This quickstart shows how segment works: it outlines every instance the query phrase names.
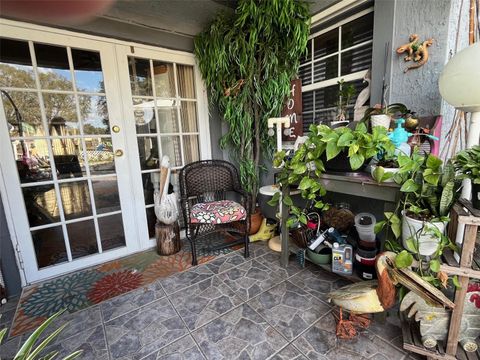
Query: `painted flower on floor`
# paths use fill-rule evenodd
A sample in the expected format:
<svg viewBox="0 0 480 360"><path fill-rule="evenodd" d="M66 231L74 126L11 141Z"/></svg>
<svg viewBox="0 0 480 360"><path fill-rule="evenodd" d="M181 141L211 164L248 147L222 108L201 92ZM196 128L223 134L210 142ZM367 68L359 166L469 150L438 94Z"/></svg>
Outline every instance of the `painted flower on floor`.
<svg viewBox="0 0 480 360"><path fill-rule="evenodd" d="M48 281L38 287L36 291L29 296L28 300L23 303L22 307L26 315L31 316L37 316L48 317L61 310L66 309L71 312L84 308L91 304L87 296L92 284L98 280L101 275L96 271L84 271Z"/></svg>
<svg viewBox="0 0 480 360"><path fill-rule="evenodd" d="M127 270L107 275L97 281L89 292L88 295L89 300L94 303L99 303L103 301L135 289L142 285L142 273L136 271Z"/></svg>

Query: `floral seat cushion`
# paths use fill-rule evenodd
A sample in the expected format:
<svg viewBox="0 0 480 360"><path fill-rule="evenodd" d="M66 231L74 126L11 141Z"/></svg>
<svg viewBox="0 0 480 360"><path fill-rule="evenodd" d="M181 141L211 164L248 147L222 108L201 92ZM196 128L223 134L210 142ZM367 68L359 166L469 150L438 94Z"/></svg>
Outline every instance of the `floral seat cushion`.
<svg viewBox="0 0 480 360"><path fill-rule="evenodd" d="M202 223L207 224L217 224L228 223L243 220L246 218L246 211L244 207L238 203L230 200L223 200L217 201L196 204L192 207L190 217L190 222L194 224L198 224Z"/></svg>

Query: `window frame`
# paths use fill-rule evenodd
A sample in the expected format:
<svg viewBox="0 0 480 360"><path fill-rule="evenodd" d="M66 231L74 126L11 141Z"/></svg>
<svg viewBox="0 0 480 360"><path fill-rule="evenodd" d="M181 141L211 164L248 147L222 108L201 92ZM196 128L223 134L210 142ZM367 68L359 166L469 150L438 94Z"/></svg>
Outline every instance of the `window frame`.
<svg viewBox="0 0 480 360"><path fill-rule="evenodd" d="M305 63L300 65L299 70L310 66L311 79L312 83L307 85L302 85L302 94L308 92L313 92L313 107L312 111L304 112L301 114L312 114L315 118L315 91L321 89L331 86L336 85L338 81L343 80L347 83L363 79L369 70L370 69L363 70L348 74L343 75L341 74L342 54L348 51L371 44L373 45L373 39L362 42L346 48L342 48L342 26L357 19L374 12L374 8L373 6L340 20L334 24L311 34L308 38L310 42L310 58ZM338 28L338 49L333 53L314 59L314 42L315 38ZM319 62L334 56L338 56L337 69L337 76L333 78L324 80L318 82L314 82L314 65ZM322 111L335 109L335 107L321 108ZM315 26L321 25L322 21L315 23ZM325 19L326 21L331 19Z"/></svg>

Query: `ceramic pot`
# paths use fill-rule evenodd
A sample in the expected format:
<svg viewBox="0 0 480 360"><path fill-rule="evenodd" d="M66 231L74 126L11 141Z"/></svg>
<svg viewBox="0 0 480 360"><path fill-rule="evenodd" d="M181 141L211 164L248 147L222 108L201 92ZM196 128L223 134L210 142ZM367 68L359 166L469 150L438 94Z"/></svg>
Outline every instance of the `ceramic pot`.
<svg viewBox="0 0 480 360"><path fill-rule="evenodd" d="M259 230L263 220L263 216L261 212L259 207L258 206L255 210L255 213L251 214L250 217L251 225L249 235L251 235L256 234Z"/></svg>
<svg viewBox="0 0 480 360"><path fill-rule="evenodd" d="M399 168L384 168L385 173L390 173L394 174L398 172L399 170ZM373 174L377 166L376 165L372 165L371 168L371 173L372 179L374 179ZM394 182L393 175L392 177L384 181L386 183L390 183Z"/></svg>
<svg viewBox="0 0 480 360"><path fill-rule="evenodd" d="M402 243L404 248L407 249L406 241L409 237L413 236L414 239L418 239L419 245L419 254L423 256L430 256L434 254L437 249L440 239L431 234L425 233L425 226L434 226L442 233L444 233L446 224L443 222L426 222L411 218L412 217L406 216L402 211Z"/></svg>
<svg viewBox="0 0 480 360"><path fill-rule="evenodd" d="M474 208L480 210L480 184L473 184L472 182L472 204Z"/></svg>
<svg viewBox="0 0 480 360"><path fill-rule="evenodd" d="M389 129L390 128L391 118L389 115L385 114L380 114L378 115L371 115L370 120L371 126L372 128L376 126L381 126L387 129Z"/></svg>

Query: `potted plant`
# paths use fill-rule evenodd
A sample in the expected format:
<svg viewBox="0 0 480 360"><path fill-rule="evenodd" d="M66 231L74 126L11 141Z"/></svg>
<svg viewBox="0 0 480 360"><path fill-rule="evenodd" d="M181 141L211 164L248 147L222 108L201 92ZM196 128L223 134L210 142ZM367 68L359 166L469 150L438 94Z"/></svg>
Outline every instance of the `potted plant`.
<svg viewBox="0 0 480 360"><path fill-rule="evenodd" d="M351 100L356 94L356 90L353 84L346 85L344 79L342 79L336 83L339 85L338 98L336 105L337 107L337 112L336 121L343 121L347 120L347 116L348 106Z"/></svg>
<svg viewBox="0 0 480 360"><path fill-rule="evenodd" d="M394 103L396 104L387 105L383 106L378 104L373 107L366 110L362 121L370 120L370 124L372 128L376 126L381 126L389 130L392 117L398 114L402 115L409 112L406 106L400 103Z"/></svg>
<svg viewBox="0 0 480 360"><path fill-rule="evenodd" d="M260 171L266 169L261 163L262 155L269 156L273 153L273 142L268 133L267 118L279 116L290 89L290 81L296 77L301 55L305 53L310 29L310 14L308 5L305 1L285 0L280 7L277 2L254 0L239 0L234 15L220 13L206 29L195 38L195 53L202 76L209 91L210 103L218 107L221 116L228 126L228 130L220 142L221 147L229 150L231 159L237 163L240 171L242 186L252 197L252 209L248 209L251 214L254 210L260 181Z"/></svg>
<svg viewBox="0 0 480 360"><path fill-rule="evenodd" d="M375 163L371 165L371 175L373 179L379 183L385 182L390 183L394 182L393 176L399 171L399 165L396 156L387 156L389 157L384 157L379 160Z"/></svg>
<svg viewBox="0 0 480 360"><path fill-rule="evenodd" d="M394 235L397 239L401 237L403 247L408 250L416 249L421 256L432 256L437 250L438 246L442 240L438 233L443 234L445 227L449 220L448 215L450 210L458 195L459 181L455 178L454 165L450 162L444 165L442 160L433 155L422 156L416 148L411 157L400 153L398 157L399 170L393 177L396 182L402 185L400 189L403 195L395 213L385 213L386 220L378 223L376 231L380 231L385 224L389 225Z"/></svg>
<svg viewBox="0 0 480 360"><path fill-rule="evenodd" d="M460 173L462 178L467 178L471 180L472 184L472 204L475 209L480 209L480 146L476 145L471 148L464 150L460 152L455 156L454 161L455 169Z"/></svg>
<svg viewBox="0 0 480 360"><path fill-rule="evenodd" d="M274 166L283 165L278 177L279 183L283 186L297 185L303 199L307 200L306 208L327 209L326 205L322 202L321 197L327 193L317 178L324 173L328 163L340 156L346 159L350 170L357 170L361 168L373 157L380 153L392 155L395 147L388 137L386 128L375 127L371 133L367 132L366 124L359 122L354 130L348 127L341 127L333 129L325 125L311 125L307 139L290 158L285 158L285 151L279 152L275 155ZM306 224L307 219L303 210L295 206L290 197L286 197L282 200L289 206L292 216L288 221L289 227L299 222ZM274 205L278 202L280 195L276 194L268 204Z"/></svg>

